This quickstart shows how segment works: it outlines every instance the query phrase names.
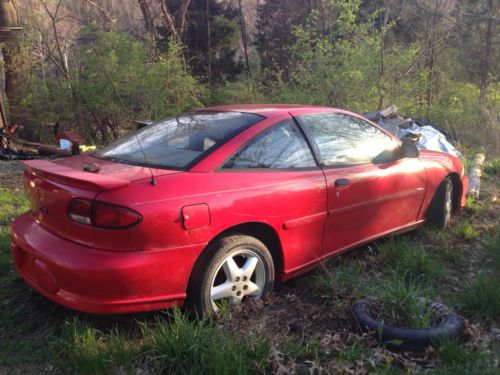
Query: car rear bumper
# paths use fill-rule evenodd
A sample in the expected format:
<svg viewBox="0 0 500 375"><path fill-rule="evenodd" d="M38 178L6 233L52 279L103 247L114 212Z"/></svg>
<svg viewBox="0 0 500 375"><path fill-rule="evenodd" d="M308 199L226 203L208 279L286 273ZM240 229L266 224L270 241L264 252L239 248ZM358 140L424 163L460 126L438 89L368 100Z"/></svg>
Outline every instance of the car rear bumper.
<svg viewBox="0 0 500 375"><path fill-rule="evenodd" d="M194 263L205 244L199 244L156 250L136 252L115 252L98 250L63 239L47 231L34 221L30 214L25 214L14 221L12 225L12 253L16 270L33 289L55 302L75 310L99 314L111 314L155 310L182 305L186 296L187 283Z"/></svg>

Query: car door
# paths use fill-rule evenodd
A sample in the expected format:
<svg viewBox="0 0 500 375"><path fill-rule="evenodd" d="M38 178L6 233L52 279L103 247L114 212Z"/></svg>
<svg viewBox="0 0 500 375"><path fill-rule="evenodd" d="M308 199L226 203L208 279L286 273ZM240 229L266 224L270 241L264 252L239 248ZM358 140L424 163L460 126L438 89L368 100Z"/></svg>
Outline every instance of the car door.
<svg viewBox="0 0 500 375"><path fill-rule="evenodd" d="M418 213L423 200L427 181L424 166L418 158L397 158L398 141L370 123L359 118L343 113L319 113L296 116L317 153L326 178L328 195L327 201L328 215L323 238L324 255L338 252L357 244L416 223Z"/></svg>
<svg viewBox="0 0 500 375"><path fill-rule="evenodd" d="M283 265L285 273L289 277L306 265L311 264L323 255L323 234L327 213L327 192L325 178L302 132L291 117L271 126L252 138L235 152L219 169L217 174L225 173L227 177L221 180L231 181L232 190L241 193L233 194L235 202L226 201L224 205L225 215L230 217L233 222L252 220L257 217L259 222L266 222L275 228L279 235L283 252Z"/></svg>

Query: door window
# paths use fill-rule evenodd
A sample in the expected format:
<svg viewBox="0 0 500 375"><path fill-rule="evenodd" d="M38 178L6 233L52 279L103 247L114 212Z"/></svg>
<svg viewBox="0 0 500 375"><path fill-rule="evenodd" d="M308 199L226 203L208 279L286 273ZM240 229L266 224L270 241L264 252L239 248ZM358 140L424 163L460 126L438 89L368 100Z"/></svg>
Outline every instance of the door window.
<svg viewBox="0 0 500 375"><path fill-rule="evenodd" d="M258 135L233 156L223 167L225 169L248 169L252 168L277 169L286 169L315 167L316 163L308 145L301 133L292 120L285 120L266 131Z"/></svg>
<svg viewBox="0 0 500 375"><path fill-rule="evenodd" d="M394 159L394 150L397 144L393 139L372 125L364 121L351 116L341 114L329 113L323 114L304 115L300 117L301 122L312 135L318 147L322 160L322 164L328 166L334 166L386 162Z"/></svg>

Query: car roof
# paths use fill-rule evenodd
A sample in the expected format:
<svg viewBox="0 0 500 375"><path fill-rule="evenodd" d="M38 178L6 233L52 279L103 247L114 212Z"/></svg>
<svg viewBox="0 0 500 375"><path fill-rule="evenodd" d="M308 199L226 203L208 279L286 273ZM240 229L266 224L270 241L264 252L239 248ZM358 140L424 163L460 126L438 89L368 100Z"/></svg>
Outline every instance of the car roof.
<svg viewBox="0 0 500 375"><path fill-rule="evenodd" d="M327 107L307 105L291 104L241 104L237 105L231 105L217 106L205 108L201 110L225 111L229 111L250 113L260 115L266 117L277 114L282 113L287 113L294 110L299 109L325 109L336 110L336 109Z"/></svg>

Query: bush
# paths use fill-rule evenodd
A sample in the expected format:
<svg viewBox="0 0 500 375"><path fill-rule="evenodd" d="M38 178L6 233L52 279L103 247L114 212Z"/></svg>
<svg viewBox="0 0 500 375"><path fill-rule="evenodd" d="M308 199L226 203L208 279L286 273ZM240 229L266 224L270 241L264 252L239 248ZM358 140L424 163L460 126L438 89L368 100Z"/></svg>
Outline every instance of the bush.
<svg viewBox="0 0 500 375"><path fill-rule="evenodd" d="M182 54L182 47L171 40L167 52L159 53L153 61L146 46L125 32L108 32L98 31L95 25L86 25L80 31L79 46L75 53L79 66L70 68L68 78L52 76L44 78L37 65L33 67L32 87L23 102L24 109L29 115L30 121L43 124L47 128L46 124L59 122L62 128L77 130L90 141L105 143L136 127L133 120L144 118L156 120L195 107L202 106L201 99L205 94L204 88L188 73ZM50 132L45 131L38 132L47 136Z"/></svg>

